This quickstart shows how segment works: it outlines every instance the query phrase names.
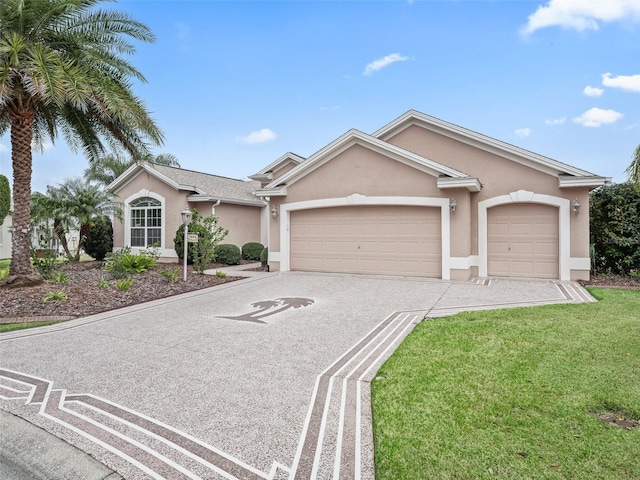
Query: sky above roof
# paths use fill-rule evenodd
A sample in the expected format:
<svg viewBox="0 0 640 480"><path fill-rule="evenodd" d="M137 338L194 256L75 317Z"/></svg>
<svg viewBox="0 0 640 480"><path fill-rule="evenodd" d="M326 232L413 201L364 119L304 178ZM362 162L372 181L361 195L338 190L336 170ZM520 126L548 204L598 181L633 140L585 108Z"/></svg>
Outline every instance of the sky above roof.
<svg viewBox="0 0 640 480"><path fill-rule="evenodd" d="M123 0L102 6L124 11L151 27L158 39L154 45L139 45L132 62L146 75L148 83L135 85L135 93L144 100L166 137L165 144L154 152L174 154L184 168L236 178L247 178L289 151L307 157L352 128L371 134L410 108L622 183L626 178L625 170L640 139L640 3L636 0L458 1L452 0L430 1L303 1ZM32 188L37 192L84 172L88 160L70 151L61 138L41 152L34 152ZM0 137L0 173L12 179L9 134Z"/></svg>

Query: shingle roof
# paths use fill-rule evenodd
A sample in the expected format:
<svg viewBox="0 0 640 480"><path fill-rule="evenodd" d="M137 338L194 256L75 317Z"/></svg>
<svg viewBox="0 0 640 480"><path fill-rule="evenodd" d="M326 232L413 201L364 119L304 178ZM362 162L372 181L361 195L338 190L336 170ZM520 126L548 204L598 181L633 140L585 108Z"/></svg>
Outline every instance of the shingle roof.
<svg viewBox="0 0 640 480"><path fill-rule="evenodd" d="M227 200L235 200L245 203L251 203L257 205L263 205L265 204L252 193L260 187L260 182L254 181L246 181L235 179L179 168L156 164L150 164L148 165L163 175L171 179L182 186L192 186L194 193L218 199Z"/></svg>

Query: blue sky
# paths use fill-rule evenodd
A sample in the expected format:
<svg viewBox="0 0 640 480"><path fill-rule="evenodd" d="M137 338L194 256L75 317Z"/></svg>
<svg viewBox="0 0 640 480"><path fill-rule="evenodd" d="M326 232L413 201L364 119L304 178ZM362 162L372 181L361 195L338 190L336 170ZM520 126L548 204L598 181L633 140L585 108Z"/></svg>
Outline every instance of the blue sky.
<svg viewBox="0 0 640 480"><path fill-rule="evenodd" d="M132 61L145 75L149 83L135 85L136 94L143 99L166 136L166 143L154 152L175 154L184 168L244 179L290 150L306 158L352 127L370 134L411 108L620 182L640 139L640 4L637 0L435 1L299 1L123 0L103 5L124 11L150 26L157 37L155 45L140 44ZM69 151L62 138L42 153L34 153L33 189L38 191L84 172L88 160ZM0 173L11 178L10 143L8 134L0 138Z"/></svg>

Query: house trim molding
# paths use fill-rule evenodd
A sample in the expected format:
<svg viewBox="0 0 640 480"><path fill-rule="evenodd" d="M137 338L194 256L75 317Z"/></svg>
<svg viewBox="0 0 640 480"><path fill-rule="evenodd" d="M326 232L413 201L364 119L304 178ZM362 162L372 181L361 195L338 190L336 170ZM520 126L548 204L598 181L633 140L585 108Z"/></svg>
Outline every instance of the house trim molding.
<svg viewBox="0 0 640 480"><path fill-rule="evenodd" d="M166 242L165 238L166 216L166 201L164 197L154 192L147 189L142 189L126 198L124 202L124 219L123 223L124 235L124 245L130 247L133 253L138 253L145 249L141 247L131 247L131 215L130 205L132 201L142 197L148 197L157 200L161 203L161 220L162 224L161 233L161 244L159 250L161 257L177 258L177 255L174 249L169 249L165 248Z"/></svg>

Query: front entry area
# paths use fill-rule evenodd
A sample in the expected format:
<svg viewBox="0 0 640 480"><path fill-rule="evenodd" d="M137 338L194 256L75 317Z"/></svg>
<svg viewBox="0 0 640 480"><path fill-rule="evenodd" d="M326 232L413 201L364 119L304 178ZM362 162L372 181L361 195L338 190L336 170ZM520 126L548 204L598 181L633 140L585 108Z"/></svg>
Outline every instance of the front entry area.
<svg viewBox="0 0 640 480"><path fill-rule="evenodd" d="M326 272L416 276L440 278L442 274L442 253L440 208L413 206L346 206L292 211L290 227L291 251L290 261L291 270Z"/></svg>
<svg viewBox="0 0 640 480"><path fill-rule="evenodd" d="M487 234L488 272L488 276L511 277L547 278L555 279L559 278L559 231L558 208L554 206L532 203L511 203L490 208L488 212Z"/></svg>

